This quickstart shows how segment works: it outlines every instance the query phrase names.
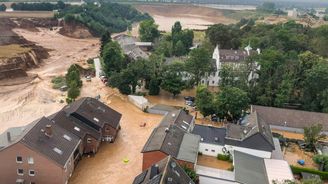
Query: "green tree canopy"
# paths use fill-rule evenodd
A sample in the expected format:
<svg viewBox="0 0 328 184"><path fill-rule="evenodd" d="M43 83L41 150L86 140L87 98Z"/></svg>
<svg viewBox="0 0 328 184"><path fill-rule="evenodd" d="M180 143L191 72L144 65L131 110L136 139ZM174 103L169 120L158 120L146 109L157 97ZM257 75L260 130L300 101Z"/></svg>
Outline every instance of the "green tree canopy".
<svg viewBox="0 0 328 184"><path fill-rule="evenodd" d="M0 11L5 11L7 7L5 6L7 5L1 4L0 7Z"/></svg>
<svg viewBox="0 0 328 184"><path fill-rule="evenodd" d="M203 76L205 76L206 73L209 73L213 71L212 64L212 60L210 56L210 54L206 49L201 47L202 48L193 49L189 54L189 58L186 62L186 67L187 71L191 74L197 86Z"/></svg>
<svg viewBox="0 0 328 184"><path fill-rule="evenodd" d="M315 148L315 144L322 138L323 138L323 135L321 134L322 128L323 128L321 124L315 124L308 127L304 127L304 139L306 143L309 148L313 149Z"/></svg>
<svg viewBox="0 0 328 184"><path fill-rule="evenodd" d="M183 79L183 70L184 72L183 66L184 68L183 64L179 63L175 63L167 66L163 69L162 78L161 88L173 94L173 96L175 96L181 93L182 90L186 88L186 83Z"/></svg>
<svg viewBox="0 0 328 184"><path fill-rule="evenodd" d="M242 114L243 111L246 111L249 105L249 99L246 92L238 88L234 87L225 87L217 94L215 102L217 109L218 115L222 117L220 118L226 117L230 120L236 120L240 118Z"/></svg>
<svg viewBox="0 0 328 184"><path fill-rule="evenodd" d="M213 104L214 97L212 93L208 90L206 86L203 86L201 85L197 87L196 96L196 105L197 107L204 117L214 114L215 114L215 110L214 103Z"/></svg>
<svg viewBox="0 0 328 184"><path fill-rule="evenodd" d="M119 72L123 69L124 63L124 56L120 46L117 42L108 42L104 47L102 57L104 72L105 72L107 76L109 76L114 72Z"/></svg>
<svg viewBox="0 0 328 184"><path fill-rule="evenodd" d="M149 20L142 21L140 24L139 31L139 33L141 41L148 42L153 42L154 40L160 36L160 32L158 30L158 25L156 25L153 19L149 19Z"/></svg>

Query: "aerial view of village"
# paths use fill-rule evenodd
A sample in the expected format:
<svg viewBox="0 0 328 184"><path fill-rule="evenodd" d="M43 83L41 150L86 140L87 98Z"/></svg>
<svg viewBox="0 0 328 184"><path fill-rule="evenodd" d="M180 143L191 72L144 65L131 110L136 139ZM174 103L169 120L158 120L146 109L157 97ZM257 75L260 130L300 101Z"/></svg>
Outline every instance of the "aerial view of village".
<svg viewBox="0 0 328 184"><path fill-rule="evenodd" d="M328 183L328 0L73 0L0 0L0 184L323 184Z"/></svg>

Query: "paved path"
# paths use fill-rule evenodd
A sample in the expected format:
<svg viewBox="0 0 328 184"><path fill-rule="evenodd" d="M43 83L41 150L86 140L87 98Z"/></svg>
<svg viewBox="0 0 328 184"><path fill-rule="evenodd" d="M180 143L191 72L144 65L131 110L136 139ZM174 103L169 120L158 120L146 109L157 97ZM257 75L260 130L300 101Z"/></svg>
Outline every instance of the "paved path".
<svg viewBox="0 0 328 184"><path fill-rule="evenodd" d="M94 64L95 68L96 78L99 78L101 73L102 73L101 65L100 60L99 58L95 58L94 60Z"/></svg>

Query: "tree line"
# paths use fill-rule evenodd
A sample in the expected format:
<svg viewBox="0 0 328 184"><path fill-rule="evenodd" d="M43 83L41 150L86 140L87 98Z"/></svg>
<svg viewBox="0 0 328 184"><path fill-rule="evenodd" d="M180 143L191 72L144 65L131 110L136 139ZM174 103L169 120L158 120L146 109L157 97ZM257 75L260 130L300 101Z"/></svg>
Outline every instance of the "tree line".
<svg viewBox="0 0 328 184"><path fill-rule="evenodd" d="M148 14L144 14L139 12L134 8L129 5L125 5L114 3L103 3L99 4L90 3L80 6L67 6L54 16L57 18L64 18L65 21L70 22L75 22L80 23L88 27L92 33L96 36L101 36L104 32L109 31L113 33L118 32L122 32L126 30L134 22L138 22L147 19L152 19Z"/></svg>
<svg viewBox="0 0 328 184"><path fill-rule="evenodd" d="M58 1L56 4L43 2L41 3L13 3L11 6L12 9L13 7L13 10L27 11L50 11L63 9L67 6L66 5L63 1Z"/></svg>
<svg viewBox="0 0 328 184"><path fill-rule="evenodd" d="M225 49L242 49L249 44L254 48L261 48L262 52L258 55L254 55L249 58L245 65L234 67L227 65L222 67L219 74L221 80L220 84L221 94L228 90L224 100L231 98L229 104L223 108L220 105L223 99L215 100L219 97L212 97L209 92L204 89L199 91L199 97L196 101L197 106L204 115L217 114L223 117L228 117L232 119L238 119L247 108L249 104L254 104L268 106L294 108L310 111L323 112L328 112L328 62L327 58L328 54L328 26L326 25L316 28L307 27L292 21L286 23L274 25L256 24L251 20L240 20L242 21L234 25L224 25L220 24L209 27L205 34L212 46L217 45ZM260 76L249 81L248 76L251 71L254 71ZM233 100L242 95L246 100ZM236 92L234 99L228 96L235 94L232 91ZM255 68L260 65L259 71Z"/></svg>
<svg viewBox="0 0 328 184"><path fill-rule="evenodd" d="M183 89L190 88L199 83L201 76L212 69L210 54L205 48L199 48L189 51L189 47L192 45L193 35L190 35L189 30L182 30L181 24L178 21L172 28L172 33L164 35L152 34L156 36L152 38L148 36L147 41L156 40L157 38L157 44L155 44L154 52L150 55L149 59L140 59L136 61L132 61L126 56L124 54L118 43L110 39L109 33L106 33L101 40L101 54L104 71L109 78L109 85L119 89L121 93L126 94L135 93L137 86L141 87L142 86L149 90L149 95L158 95L161 89L168 91L175 96L176 95L180 94ZM184 51L187 57L186 61L178 61L170 63L166 63L166 57L171 55L170 49L174 47L174 42L177 43L182 42ZM145 23L151 27L140 26L141 39L143 36L143 32L147 33L156 32L158 26L150 26L154 24L153 20ZM170 36L170 41L165 40ZM163 48L163 45L169 46Z"/></svg>

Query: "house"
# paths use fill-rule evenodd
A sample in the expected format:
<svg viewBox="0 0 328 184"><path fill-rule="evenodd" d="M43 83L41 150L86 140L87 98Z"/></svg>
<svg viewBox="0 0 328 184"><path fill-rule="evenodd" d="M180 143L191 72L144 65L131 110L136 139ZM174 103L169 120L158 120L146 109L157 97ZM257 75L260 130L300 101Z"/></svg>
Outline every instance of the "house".
<svg viewBox="0 0 328 184"><path fill-rule="evenodd" d="M173 109L172 111L168 111L160 123L153 131L144 146L141 152L143 153L143 163L142 167L144 171L152 165L168 156L171 156L177 160L182 166L186 166L192 169L194 169L197 160L200 137L196 135L190 133L193 129L195 122L194 117L189 114L185 111L181 109Z"/></svg>
<svg viewBox="0 0 328 184"><path fill-rule="evenodd" d="M153 47L153 43L151 42L135 42L135 45L141 49L141 50L146 51L150 51Z"/></svg>
<svg viewBox="0 0 328 184"><path fill-rule="evenodd" d="M95 154L98 150L99 146L101 142L101 132L94 129L73 116L68 116L65 111L61 110L60 111L51 116L48 117L53 123L72 133L81 139L82 143L82 149L84 154L92 153Z"/></svg>
<svg viewBox="0 0 328 184"><path fill-rule="evenodd" d="M81 142L79 138L75 135L55 124L47 118L43 117L34 122L22 127L15 127L9 129L0 135L0 171L1 169L0 178L1 178L0 183L7 184L11 183L22 184L26 183L31 184L41 183L54 184L66 184L72 173L82 153Z"/></svg>
<svg viewBox="0 0 328 184"><path fill-rule="evenodd" d="M191 178L187 175L183 168L180 166L178 162L174 160L171 156L168 156L154 164L145 170L134 179L133 184L147 184L151 183L156 184L163 184L174 183L179 184L177 183L184 184L194 184L194 183Z"/></svg>
<svg viewBox="0 0 328 184"><path fill-rule="evenodd" d="M120 122L122 115L108 106L93 98L88 97L84 97L66 106L62 109L67 115L74 118L78 120L85 125L90 127L96 131L100 132L102 141L106 141L110 142L114 142L120 128Z"/></svg>
<svg viewBox="0 0 328 184"><path fill-rule="evenodd" d="M142 169L144 170L148 168L155 163L163 159L168 156L171 156L176 159L178 163L189 168L194 169L196 162L197 164L198 149L200 138L198 135L191 134L186 132L181 128L176 125L170 125L167 127L163 126L159 126L155 128L144 146L142 150L143 156L143 162Z"/></svg>
<svg viewBox="0 0 328 184"><path fill-rule="evenodd" d="M143 43L137 42L137 39L133 37L126 35L122 34L114 37L114 41L115 39L120 45L124 53L130 58L134 60L143 59L148 59L148 54L142 50L139 46L140 45L145 45L145 43Z"/></svg>
<svg viewBox="0 0 328 184"><path fill-rule="evenodd" d="M251 105L251 112L256 111L260 117L274 129L293 132L300 133L304 132L303 128L317 123L322 124L323 128L323 133L328 135L328 114L326 113L311 112L307 111L298 110L281 108L261 106L255 105Z"/></svg>
<svg viewBox="0 0 328 184"><path fill-rule="evenodd" d="M293 181L294 179L291 169L289 165L286 161L277 159L268 159L259 157L238 151L234 151L234 169L235 181L239 183L248 184L271 184L278 183L286 181Z"/></svg>
<svg viewBox="0 0 328 184"><path fill-rule="evenodd" d="M233 157L233 151L238 151L245 152L249 154L265 158L271 158L273 152L276 148L269 125L259 118L256 112L254 112L244 119L244 125L228 124L227 127L220 128L216 127L199 125L195 125L192 133L201 137L199 148L199 152L205 155L213 156L217 156L219 154L232 154Z"/></svg>
<svg viewBox="0 0 328 184"><path fill-rule="evenodd" d="M249 45L243 50L235 50L219 49L219 45L215 47L212 57L214 63L213 64L214 72L211 73L204 77L201 81L202 84L210 86L218 86L220 82L220 78L219 74L221 70L223 65L230 65L233 67L237 67L245 64L246 61L248 57L253 55L260 54L260 50L258 48L255 52ZM250 79L249 80L253 79L254 77L258 77L257 75L252 73ZM255 67L251 67L254 68L258 68L257 66Z"/></svg>

